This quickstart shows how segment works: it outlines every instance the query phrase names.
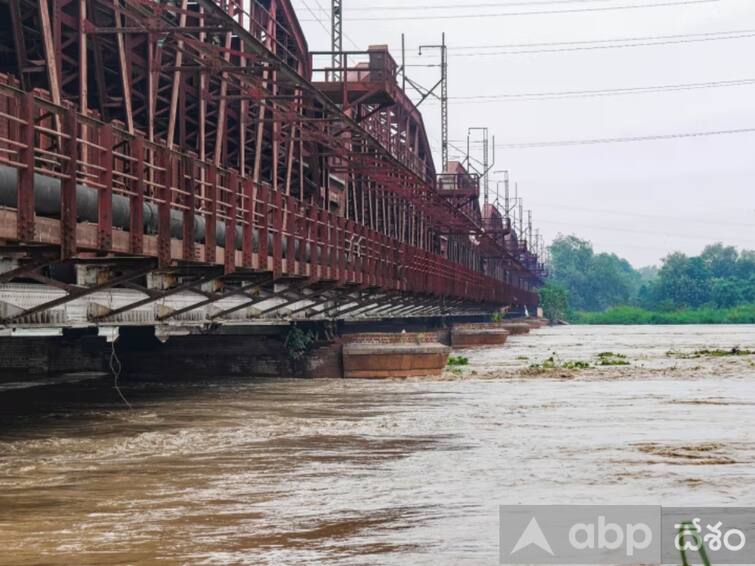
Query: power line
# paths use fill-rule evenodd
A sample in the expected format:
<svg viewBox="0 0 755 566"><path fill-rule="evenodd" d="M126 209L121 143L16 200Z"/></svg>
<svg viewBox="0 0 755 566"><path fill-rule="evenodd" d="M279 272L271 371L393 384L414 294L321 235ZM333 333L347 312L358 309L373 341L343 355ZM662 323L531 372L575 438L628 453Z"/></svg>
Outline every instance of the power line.
<svg viewBox="0 0 755 566"><path fill-rule="evenodd" d="M605 231L614 233L616 232L637 234L650 235L656 235L680 239L706 241L710 242L710 236L697 236L659 231L654 231L643 229L620 228L615 226L604 226L579 223L579 228L587 228ZM538 217L538 225L553 225L574 226L574 222L555 220L551 220Z"/></svg>
<svg viewBox="0 0 755 566"><path fill-rule="evenodd" d="M715 32L708 32L653 36L640 36L616 38L606 38L587 40L579 40L548 42L516 43L510 44L484 45L449 46L449 50L468 50L491 49L511 49L540 47L569 46L589 44L612 43L623 43L639 41L649 41L707 37L716 38L736 34L746 34L755 33L755 29L746 29L742 30L735 30Z"/></svg>
<svg viewBox="0 0 755 566"><path fill-rule="evenodd" d="M330 38L331 31L321 18L317 16L315 12L305 0L299 0L302 4L313 17L315 19L301 19L300 22L317 22L324 30ZM357 49L361 48L347 35L349 34L343 33L344 37ZM314 0L314 1L322 12L326 9L320 4L319 0Z"/></svg>
<svg viewBox="0 0 755 566"><path fill-rule="evenodd" d="M610 89L559 91L532 93L521 93L451 97L452 100L465 101L473 103L484 103L504 101L514 101L547 100L569 98L583 98L609 96L671 92L688 90L743 86L755 84L755 78L724 81L718 81L637 87Z"/></svg>
<svg viewBox="0 0 755 566"><path fill-rule="evenodd" d="M343 35L344 38L356 49L360 49L359 45L345 32L342 31ZM320 4L319 0L314 0L317 5L320 9L328 12L329 13L330 12Z"/></svg>
<svg viewBox="0 0 755 566"><path fill-rule="evenodd" d="M687 5L717 3L721 0L678 0L648 4L640 4L598 7L576 8L561 10L540 10L517 12L489 13L439 14L441 15L427 14L412 16L389 16L367 17L347 18L351 21L398 21L440 19L473 19L515 16L525 16L559 14L570 14L611 11L678 6Z"/></svg>
<svg viewBox="0 0 755 566"><path fill-rule="evenodd" d="M461 4L457 3L449 4L439 4L435 3L431 4L397 5L384 5L374 4L370 6L348 6L348 11L362 12L375 11L388 11L405 10L412 11L432 9L457 9L461 8L466 9L475 8L504 7L532 6L566 4L595 3L601 0L547 0L535 1L492 2L469 4ZM616 1L614 0L602 0L605 2Z"/></svg>
<svg viewBox="0 0 755 566"><path fill-rule="evenodd" d="M667 215L630 212L619 210L600 209L588 208L559 203L549 202L542 202L532 201L528 199L528 205L534 206L540 209L572 210L573 211L613 215L669 221L686 222L692 221L696 224L716 226L737 227L751 228L753 224L737 223L733 223L729 220L716 222L718 221L684 218L671 216Z"/></svg>
<svg viewBox="0 0 755 566"><path fill-rule="evenodd" d="M641 136L612 138L602 138L575 140L568 140L537 142L528 142L505 144L497 144L497 148L502 150L511 149L523 149L556 147L600 144L623 143L653 141L714 136L743 134L755 132L755 127L750 128L746 128L726 130L665 134Z"/></svg>
<svg viewBox="0 0 755 566"><path fill-rule="evenodd" d="M629 48L662 45L670 45L751 38L755 36L755 29L723 32L713 32L697 34L688 34L607 39L556 42L469 46L450 46L448 50L493 49L505 48L507 51L479 51L467 53L453 53L451 57L482 57L489 56L568 52L573 51L586 51L606 49ZM409 58L416 58L410 54Z"/></svg>
<svg viewBox="0 0 755 566"><path fill-rule="evenodd" d="M307 10L313 16L314 20L310 20L308 19L299 21L310 21L308 22L316 21L329 35L330 31L321 18L318 17L311 7L307 4L305 0L299 0L302 4Z"/></svg>
<svg viewBox="0 0 755 566"><path fill-rule="evenodd" d="M621 44L613 44L547 49L519 50L508 51L468 53L453 54L452 57L458 58L461 57L481 57L497 55L513 55L568 52L581 51L589 51L603 49L632 48L641 47L671 45L704 42L718 40L729 40L755 37L755 32L746 34L725 36L710 38L702 38L694 39L631 43Z"/></svg>

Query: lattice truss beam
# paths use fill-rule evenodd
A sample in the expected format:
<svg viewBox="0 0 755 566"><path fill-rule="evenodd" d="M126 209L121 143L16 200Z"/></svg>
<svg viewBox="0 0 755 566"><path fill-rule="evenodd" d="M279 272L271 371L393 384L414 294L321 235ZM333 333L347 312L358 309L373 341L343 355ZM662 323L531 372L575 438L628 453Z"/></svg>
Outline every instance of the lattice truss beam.
<svg viewBox="0 0 755 566"><path fill-rule="evenodd" d="M420 117L405 101L391 105L372 104L365 100L352 105L336 105L310 84L311 64L299 26L288 0L256 0L240 3L205 0L6 0L0 4L2 54L0 68L17 76L23 89L44 89L56 105L71 102L84 113L142 135L150 142L160 142L239 172L241 177L330 211L332 183L344 185L344 201L338 204L346 218L410 245L438 253L440 236L461 235L478 240L476 254L495 259L502 268L525 272L527 268L497 240L486 234L478 221L440 195L434 188L435 173Z"/></svg>

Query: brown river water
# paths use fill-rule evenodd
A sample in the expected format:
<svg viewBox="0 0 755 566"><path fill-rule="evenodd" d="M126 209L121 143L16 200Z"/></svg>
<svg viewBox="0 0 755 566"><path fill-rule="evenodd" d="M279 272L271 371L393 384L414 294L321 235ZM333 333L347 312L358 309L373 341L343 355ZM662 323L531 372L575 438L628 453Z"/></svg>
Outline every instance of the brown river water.
<svg viewBox="0 0 755 566"><path fill-rule="evenodd" d="M755 356L698 357L668 356L669 351L688 353L704 348L755 348L755 326L693 327L566 327L542 329L511 340L505 348L468 351L469 366L436 380L338 381L250 380L124 384L123 390L135 409L124 408L107 379L0 392L0 564L497 564L498 505L582 503L755 506ZM542 370L529 367L557 353L557 359L592 362L602 350L626 355L630 365L573 370Z"/></svg>

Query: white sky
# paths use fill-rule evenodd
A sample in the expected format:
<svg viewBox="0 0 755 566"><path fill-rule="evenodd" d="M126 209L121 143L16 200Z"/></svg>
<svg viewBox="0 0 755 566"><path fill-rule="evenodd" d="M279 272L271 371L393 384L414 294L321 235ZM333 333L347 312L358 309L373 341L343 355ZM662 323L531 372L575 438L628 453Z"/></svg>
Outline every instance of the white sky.
<svg viewBox="0 0 755 566"><path fill-rule="evenodd" d="M755 37L617 49L599 49L550 53L460 57L467 52L453 47L620 38L750 30L755 34L755 0L726 0L639 9L475 18L433 19L433 15L453 16L654 4L672 0L344 0L344 32L363 49L372 44L389 44L398 61L402 31L406 36L408 63L437 62L437 54L416 58L418 44L437 44L445 30L450 51L450 97L619 88L755 79ZM742 134L644 142L497 151L496 169L508 169L534 213L535 224L549 241L562 231L591 240L598 251L613 251L639 266L655 264L675 249L694 255L714 240L755 250L755 132ZM742 86L614 96L527 101L499 100L482 104L452 99L450 111L451 140L464 140L469 126L488 126L499 144L624 137L755 128L755 84ZM306 5L330 28L329 0L293 0L312 50L329 50L329 34L307 9ZM437 103L422 108L439 164L440 115ZM436 80L438 69L409 68L409 75L427 86ZM415 19L359 22L357 18L381 18L407 16ZM426 6L417 10L396 10L389 7ZM344 48L353 50L354 44L345 39ZM454 4L454 9L427 8ZM452 149L451 158L461 155Z"/></svg>

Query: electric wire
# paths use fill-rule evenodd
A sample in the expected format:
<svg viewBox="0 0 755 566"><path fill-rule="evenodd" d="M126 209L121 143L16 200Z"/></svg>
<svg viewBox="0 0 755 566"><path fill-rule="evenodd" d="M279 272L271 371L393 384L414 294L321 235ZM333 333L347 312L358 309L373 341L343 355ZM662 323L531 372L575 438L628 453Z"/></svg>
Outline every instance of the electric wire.
<svg viewBox="0 0 755 566"><path fill-rule="evenodd" d="M301 22L317 22L324 30L330 36L331 31L325 24L322 19L317 16L313 10L305 0L298 0L307 10L313 16L314 20L310 19L300 19Z"/></svg>
<svg viewBox="0 0 755 566"><path fill-rule="evenodd" d="M484 13L440 14L432 14L397 16L384 16L347 18L351 21L406 21L410 20L467 19L544 15L571 14L653 8L683 6L716 3L721 0L677 0L647 4L639 4L597 7L573 8L562 10L538 10L514 12ZM300 21L311 21L306 18ZM317 17L313 12L312 14L316 19Z"/></svg>
<svg viewBox="0 0 755 566"><path fill-rule="evenodd" d="M501 44L448 46L449 50L454 51L465 50L498 49L528 48L537 47L571 46L576 45L608 43L623 43L639 41L658 41L691 38L709 38L716 39L721 36L724 36L755 33L755 29L743 29L739 30L734 30L714 32L707 32L649 36L638 36L615 38L603 38L597 39L542 42L517 43Z"/></svg>
<svg viewBox="0 0 755 566"><path fill-rule="evenodd" d="M498 94L449 97L452 100L475 104L484 103L552 100L617 96L643 94L651 94L695 90L755 85L755 78L746 78L733 80L646 86L647 87L629 87L610 89L581 90ZM427 103L434 104L435 100Z"/></svg>
<svg viewBox="0 0 755 566"><path fill-rule="evenodd" d="M744 39L755 37L755 32L745 34L724 36L712 38L703 38L680 40L658 41L617 44L593 45L589 46L546 49L518 50L506 51L497 51L473 53L455 53L450 55L451 58L470 57L476 58L489 56L555 53L590 51L605 49L617 49L643 47L662 46L697 43L703 42L714 41Z"/></svg>
<svg viewBox="0 0 755 566"><path fill-rule="evenodd" d="M710 235L701 235L697 236L685 234L680 234L676 232L671 233L662 231L657 231L644 229L622 228L614 226L606 226L580 223L578 225L582 228L586 228L605 231L626 233L672 237L678 239L693 240L710 242ZM553 225L574 226L574 222L555 220L550 220L546 218L538 217L538 225Z"/></svg>
<svg viewBox="0 0 755 566"><path fill-rule="evenodd" d="M751 133L755 132L755 127L744 128L725 130L690 132L681 132L669 134L648 135L640 136L608 138L581 139L577 140L562 140L535 142L526 142L503 144L496 144L496 149L504 150L546 148L554 147L577 146L599 144L610 144L654 141L671 140L687 138L698 138L714 136L733 135L737 135Z"/></svg>
<svg viewBox="0 0 755 566"><path fill-rule="evenodd" d="M622 216L636 218L642 218L654 220L661 220L667 222L688 222L692 221L696 225L706 225L722 227L733 227L752 228L753 224L739 223L728 221L719 221L699 219L692 220L688 218L675 217L663 214L653 214L634 212L629 212L621 210L597 209L577 206L561 203L532 201L527 199L528 206L533 206L539 209L566 210L604 215Z"/></svg>
<svg viewBox="0 0 755 566"><path fill-rule="evenodd" d="M712 32L697 34L686 34L589 40L551 42L529 43L520 43L496 45L462 46L449 46L449 58L472 57L485 57L492 56L572 52L659 46L700 43L705 42L744 39L755 37L755 29L722 32ZM473 49L507 49L503 51L477 51L457 53L453 51ZM410 54L406 57L410 61L420 59L417 55Z"/></svg>
<svg viewBox="0 0 755 566"><path fill-rule="evenodd" d="M344 7L350 11L358 12L379 11L412 11L432 9L471 9L497 7L505 8L512 7L529 6L552 5L566 4L605 3L619 0L542 0L538 1L528 0L520 1L475 3L463 4L459 3L445 4L431 3L433 4L388 5L374 4L370 6L350 6ZM322 11L328 12L331 10L320 7Z"/></svg>
<svg viewBox="0 0 755 566"><path fill-rule="evenodd" d="M321 19L317 17L315 13L306 5L304 0L300 0L308 9L311 14L316 18L320 24L326 31L330 36L331 30L325 25ZM360 49L359 45L350 37L347 33L343 32L343 36L346 40L350 42L355 49ZM326 9L320 4L319 0L313 0L317 5L319 9L325 13L330 14L330 9Z"/></svg>

